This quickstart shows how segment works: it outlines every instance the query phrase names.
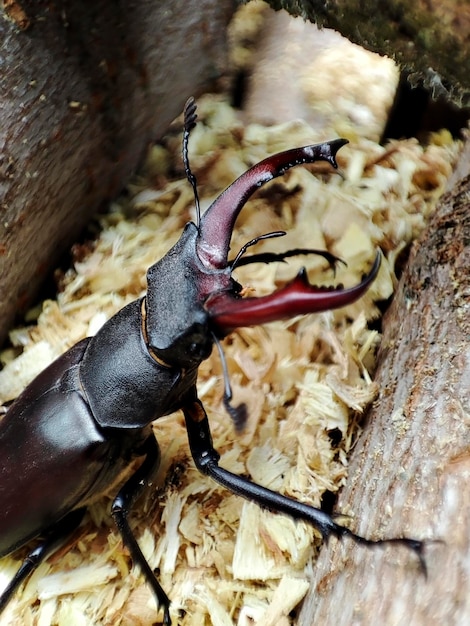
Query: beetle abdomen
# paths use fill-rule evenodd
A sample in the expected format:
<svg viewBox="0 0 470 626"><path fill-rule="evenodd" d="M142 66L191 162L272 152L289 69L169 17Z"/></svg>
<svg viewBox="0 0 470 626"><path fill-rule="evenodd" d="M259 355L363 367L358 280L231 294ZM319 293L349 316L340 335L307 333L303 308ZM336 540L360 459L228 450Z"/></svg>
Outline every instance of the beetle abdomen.
<svg viewBox="0 0 470 626"><path fill-rule="evenodd" d="M75 346L52 364L37 378L17 400L0 423L0 555L7 554L42 532L83 501L96 485L104 471L108 471L107 457L111 446L106 440L90 415L90 409L76 387L74 379L78 380L74 371L81 359L88 340L84 340Z"/></svg>

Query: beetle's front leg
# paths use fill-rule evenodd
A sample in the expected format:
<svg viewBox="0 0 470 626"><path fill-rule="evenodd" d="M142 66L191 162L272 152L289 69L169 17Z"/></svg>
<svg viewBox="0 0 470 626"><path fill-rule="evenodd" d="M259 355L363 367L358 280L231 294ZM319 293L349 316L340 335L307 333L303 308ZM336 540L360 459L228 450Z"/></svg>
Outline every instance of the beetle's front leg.
<svg viewBox="0 0 470 626"><path fill-rule="evenodd" d="M354 533L347 528L335 522L332 517L321 510L271 490L222 468L218 464L220 456L213 447L208 418L200 400L196 398L192 403L187 405L183 408L192 456L198 469L234 493L257 503L261 506L277 513L284 513L298 520L303 520L317 528L325 540L334 535L339 538L346 536L351 537L355 542L369 546L374 545L381 545L389 543L401 544L411 549L417 554L422 571L426 574L426 566L423 554L424 542L404 537L376 540L368 539Z"/></svg>
<svg viewBox="0 0 470 626"><path fill-rule="evenodd" d="M163 622L165 626L171 626L171 621L169 613L170 600L161 586L141 550L129 524L128 519L130 508L147 484L149 479L160 464L160 447L152 433L145 441L142 452L146 455L142 464L123 486L114 500L111 509L111 513L125 545L130 552L133 562L139 566L147 582L155 594L159 606L163 609L164 617Z"/></svg>

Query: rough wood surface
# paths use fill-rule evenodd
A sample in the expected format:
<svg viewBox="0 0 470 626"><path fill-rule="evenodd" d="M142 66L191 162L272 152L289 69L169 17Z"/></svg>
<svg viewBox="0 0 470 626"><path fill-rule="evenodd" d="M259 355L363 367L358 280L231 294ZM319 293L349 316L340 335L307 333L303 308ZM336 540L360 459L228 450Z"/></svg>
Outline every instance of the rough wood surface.
<svg viewBox="0 0 470 626"><path fill-rule="evenodd" d="M225 69L226 27L234 8L232 0L190 3L179 0L163 3L148 0L120 3L98 0L93 3L27 0L21 3L5 2L0 12L0 103L2 114L0 143L0 342L16 313L24 308L60 253L77 235L93 211L118 193L142 157L148 143L161 135L180 112L187 96L199 93Z"/></svg>
<svg viewBox="0 0 470 626"><path fill-rule="evenodd" d="M352 41L370 50L393 57L401 67L410 71L410 80L417 84L422 83L436 96L443 95L464 106L470 106L470 57L468 53L470 42L470 2L466 0L420 0L411 4L396 0L337 0L331 3L320 0L267 0L274 9L285 9L293 15L299 15L322 26L335 29Z"/></svg>
<svg viewBox="0 0 470 626"><path fill-rule="evenodd" d="M470 284L468 268L470 263L470 162L467 158L460 170L461 179L454 178L452 190L444 196L424 236L415 244L394 300L384 322L384 334L376 379L380 391L352 457L347 484L336 509L351 516L350 526L362 534L373 538L402 535L439 540L426 545L427 579L418 572L415 556L404 549L393 547L371 550L332 540L330 546L325 546L316 567L310 594L305 603L298 624L305 626L313 624L336 625L367 624L468 625L470 618L470 499L468 484L470 472L470 386L469 320Z"/></svg>

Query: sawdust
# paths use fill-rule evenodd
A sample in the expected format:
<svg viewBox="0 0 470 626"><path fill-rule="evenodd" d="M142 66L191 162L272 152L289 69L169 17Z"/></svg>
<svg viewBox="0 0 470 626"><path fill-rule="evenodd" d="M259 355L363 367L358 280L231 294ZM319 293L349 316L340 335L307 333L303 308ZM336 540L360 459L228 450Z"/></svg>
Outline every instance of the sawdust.
<svg viewBox="0 0 470 626"><path fill-rule="evenodd" d="M339 152L341 174L311 167L296 167L258 193L238 218L231 246L234 255L247 240L267 231L285 229L288 236L259 243L256 251L309 247L326 248L348 262L333 275L324 260L314 257L289 258L289 263L239 268L235 277L256 295L272 291L306 265L311 283L353 285L368 270L378 247L384 252L380 274L365 297L345 309L237 331L223 342L236 403L247 402L249 419L246 430L237 437L222 404L222 368L216 352L200 367L198 390L210 418L215 447L221 454L221 466L319 507L325 491L336 492L347 478L347 456L357 434L357 418L377 393L372 377L380 334L368 325L381 315L377 303L392 296L398 256L423 227L450 173L459 147L442 133L427 148L410 139L383 146L359 137ZM152 568L159 570L159 580L171 599L174 625L289 624L289 615L308 589L308 563L321 539L312 528L245 503L198 473L192 463L180 414L159 419L153 426L164 456L152 491L131 515L137 538ZM145 270L166 252L177 239L185 222L194 218L193 197L181 165L181 135L175 128L162 144L151 149L142 173L100 219L102 232L85 250L81 248L73 267L65 275L56 301L45 302L35 325L13 331L11 341L23 351L18 358L11 349L2 355L6 365L0 373L0 402L10 401L46 365L85 335L94 334L103 322L126 304L145 293ZM103 502L92 507L84 525L63 550L42 564L5 611L1 624L139 625L160 623L154 600L141 575L129 560L107 512L113 493ZM199 122L190 139L191 164L198 181L203 211L223 189L252 164L277 151L324 140L328 128L319 133L299 120L279 127L245 126L223 97L207 95L198 101ZM12 577L19 558L17 553L0 561L0 588Z"/></svg>

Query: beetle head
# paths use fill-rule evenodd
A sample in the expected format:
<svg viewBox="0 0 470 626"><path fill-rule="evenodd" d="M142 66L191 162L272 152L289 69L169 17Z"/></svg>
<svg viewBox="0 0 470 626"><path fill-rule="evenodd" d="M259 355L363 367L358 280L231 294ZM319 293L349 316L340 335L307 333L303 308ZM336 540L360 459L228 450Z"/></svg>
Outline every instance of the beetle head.
<svg viewBox="0 0 470 626"><path fill-rule="evenodd" d="M204 308L205 288L213 286L216 276L207 275L196 253L196 243L199 235L197 226L190 221L186 226L179 240L162 259L148 269L147 276L148 287L146 301L146 332L149 348L165 363L186 367L196 366L210 354L213 341L210 329L210 317L208 311Z"/></svg>
<svg viewBox="0 0 470 626"><path fill-rule="evenodd" d="M148 270L148 282L146 331L150 348L165 362L182 366L196 366L209 355L214 339L225 336L237 327L263 324L267 322L344 306L358 299L367 289L377 274L381 257L377 255L373 268L359 284L349 289L339 288L326 289L313 286L308 281L305 271L301 271L293 281L268 296L243 298L239 295L242 287L230 276L234 267L241 264L239 254L233 262L228 260L230 241L236 218L248 199L259 187L297 165L322 160L337 168L336 153L347 141L343 139L297 148L273 155L255 165L242 175L215 200L201 218L195 178L189 167L187 148L189 133L196 120L194 99L190 99L186 105L183 145L183 155L187 176L194 189L198 216L197 224L188 223L180 239L164 257ZM294 254L321 254L334 266L338 259L326 251L304 249L291 251L278 255L254 255L244 260L244 264L252 262L281 260ZM242 250L262 238L284 234L277 231L251 241Z"/></svg>

